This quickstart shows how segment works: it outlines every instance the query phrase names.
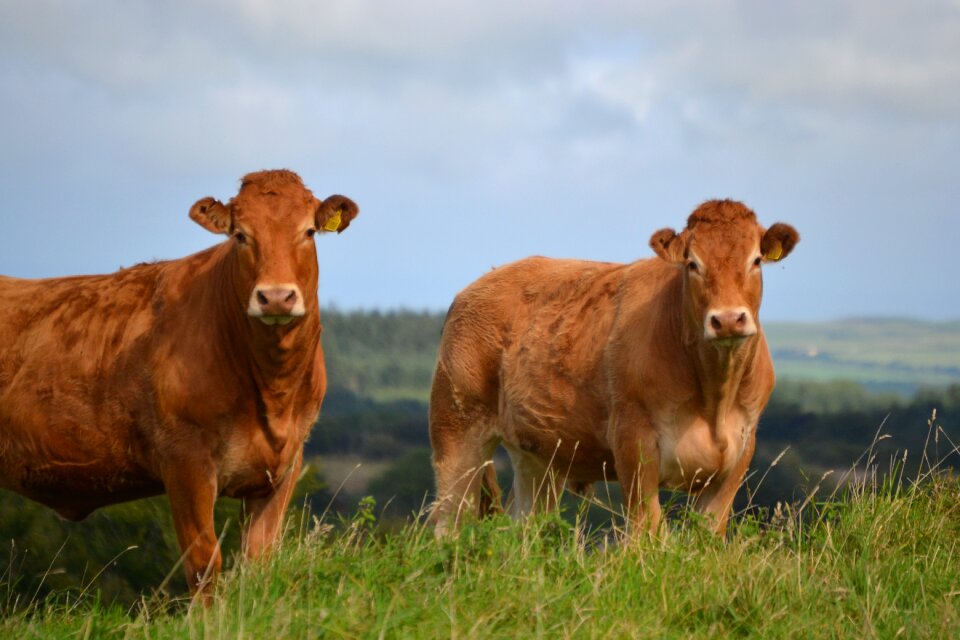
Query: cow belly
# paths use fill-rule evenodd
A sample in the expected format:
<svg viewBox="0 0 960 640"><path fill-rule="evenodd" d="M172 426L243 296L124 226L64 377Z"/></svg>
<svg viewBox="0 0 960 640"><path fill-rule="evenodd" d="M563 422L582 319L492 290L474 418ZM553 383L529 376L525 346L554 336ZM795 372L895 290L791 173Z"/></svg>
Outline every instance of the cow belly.
<svg viewBox="0 0 960 640"><path fill-rule="evenodd" d="M17 490L24 495L53 509L68 520L80 520L97 508L163 493L163 486L159 479L152 478L145 470L117 466L101 460L81 463L61 461L22 463L17 474Z"/></svg>
<svg viewBox="0 0 960 640"><path fill-rule="evenodd" d="M93 423L82 416L51 416L37 410L23 419L14 420L0 411L0 429L4 430L0 442L0 486L11 489L52 508L71 519L76 519L98 507L161 493L164 488L158 478L140 465L134 452L136 448L120 427L109 438L95 428L83 428L80 423Z"/></svg>
<svg viewBox="0 0 960 640"><path fill-rule="evenodd" d="M604 418L587 412L549 413L545 411L533 412L529 406L515 407L501 418L501 436L505 445L546 468L550 467L564 479L577 482L592 482L615 477L612 450L598 438Z"/></svg>

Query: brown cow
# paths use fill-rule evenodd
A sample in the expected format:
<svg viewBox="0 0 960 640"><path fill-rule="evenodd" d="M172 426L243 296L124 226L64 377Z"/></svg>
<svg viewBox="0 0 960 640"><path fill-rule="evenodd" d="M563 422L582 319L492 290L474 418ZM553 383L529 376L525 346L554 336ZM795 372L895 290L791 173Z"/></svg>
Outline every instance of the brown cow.
<svg viewBox="0 0 960 640"><path fill-rule="evenodd" d="M192 206L189 217L210 231L230 236L228 240L202 252L177 260L138 265L109 275L32 280L0 278L0 486L49 506L66 519L80 520L99 507L167 492L190 588L196 592L219 570L221 559L213 517L214 500L221 495L242 498L247 519L242 535L245 555L258 556L275 542L302 463L303 442L318 415L326 385L317 294L318 272L314 234L320 230L342 232L359 212L354 202L340 195L318 201L295 174L288 171L265 171L245 176L238 195L226 204L206 197Z"/></svg>
<svg viewBox="0 0 960 640"><path fill-rule="evenodd" d="M649 243L659 257L626 264L528 258L489 272L457 295L446 318L431 395L430 430L438 494L432 516L441 535L465 515L482 512L481 487L487 487L486 500L498 494L489 460L500 442L506 447L515 473L510 510L517 517L539 507L551 509L564 482L578 489L600 480L620 480L628 511L637 525L656 531L660 521L659 486L695 493L697 508L710 516L718 533L724 533L733 498L753 456L757 421L774 387L774 372L758 316L762 290L761 263L785 258L800 238L791 226L777 223L765 231L751 210L736 201L707 201L692 213L682 234L666 228L655 233Z"/></svg>

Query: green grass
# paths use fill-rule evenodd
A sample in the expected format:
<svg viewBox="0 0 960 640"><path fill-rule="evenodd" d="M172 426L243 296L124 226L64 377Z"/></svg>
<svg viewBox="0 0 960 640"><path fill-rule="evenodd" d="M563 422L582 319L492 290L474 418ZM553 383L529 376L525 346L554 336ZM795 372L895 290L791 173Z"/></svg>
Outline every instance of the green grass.
<svg viewBox="0 0 960 640"><path fill-rule="evenodd" d="M374 507L366 502L350 522L335 527L318 521L289 537L268 563L242 564L224 574L210 608L148 596L130 610L101 606L94 595L60 594L45 602L6 604L7 614L0 619L0 637L32 638L97 637L149 638L402 637L508 638L523 637L764 637L960 637L960 495L955 477L928 474L921 482L878 480L879 486L862 480L839 497L783 508L763 517L738 517L726 541L716 539L688 514L672 518L669 534L660 539L630 540L619 531L596 531L552 514L517 523L501 517L466 526L455 538L436 542L430 530L416 523L394 534L377 531Z"/></svg>

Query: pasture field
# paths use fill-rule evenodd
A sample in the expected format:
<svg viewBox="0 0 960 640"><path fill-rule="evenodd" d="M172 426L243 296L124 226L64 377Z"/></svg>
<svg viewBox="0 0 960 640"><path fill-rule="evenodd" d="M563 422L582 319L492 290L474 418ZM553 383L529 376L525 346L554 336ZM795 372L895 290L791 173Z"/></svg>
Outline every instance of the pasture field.
<svg viewBox="0 0 960 640"><path fill-rule="evenodd" d="M209 608L149 595L130 608L102 605L94 594L56 593L44 601L14 602L0 590L0 638L470 638L750 637L779 638L875 637L960 638L960 496L956 477L927 473L919 483L900 479L894 462L892 475L852 474L860 479L841 496L812 497L797 505L737 517L725 543L709 533L681 505L665 537L630 540L618 530L590 530L581 519L546 515L518 524L503 516L466 526L455 538L436 542L428 528L416 523L392 534L377 530L375 505L367 500L347 522L302 521L268 563L238 564L225 573Z"/></svg>

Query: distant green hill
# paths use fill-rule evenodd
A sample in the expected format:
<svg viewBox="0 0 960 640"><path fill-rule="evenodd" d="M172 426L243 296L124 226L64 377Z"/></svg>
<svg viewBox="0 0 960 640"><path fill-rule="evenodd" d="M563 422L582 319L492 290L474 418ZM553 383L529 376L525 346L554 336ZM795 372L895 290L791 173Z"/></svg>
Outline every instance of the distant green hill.
<svg viewBox="0 0 960 640"><path fill-rule="evenodd" d="M877 318L859 318L819 323L769 323L764 325L779 378L820 381L849 380L857 382L872 390L891 390L909 394L922 386L943 386L960 381L960 321L937 323L903 319Z"/></svg>

